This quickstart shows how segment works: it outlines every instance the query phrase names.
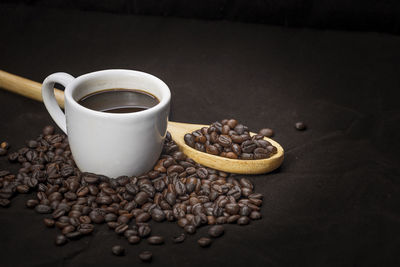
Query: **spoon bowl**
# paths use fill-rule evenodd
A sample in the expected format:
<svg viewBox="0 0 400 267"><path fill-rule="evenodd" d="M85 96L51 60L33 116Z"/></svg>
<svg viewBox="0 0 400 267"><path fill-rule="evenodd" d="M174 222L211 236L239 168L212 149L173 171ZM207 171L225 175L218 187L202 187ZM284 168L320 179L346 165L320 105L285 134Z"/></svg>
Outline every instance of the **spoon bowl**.
<svg viewBox="0 0 400 267"><path fill-rule="evenodd" d="M278 168L282 164L284 157L284 151L281 145L272 139L264 137L264 139L277 148L277 153L270 157L265 159L249 160L231 159L202 152L195 149L187 145L184 141L184 134L190 133L203 127L209 127L209 125L193 124L173 122L169 121L168 124L168 130L171 134L172 138L180 148L182 152L195 161L207 167L208 167L227 172L241 174L261 174L270 172ZM251 136L256 135L256 133L249 132Z"/></svg>

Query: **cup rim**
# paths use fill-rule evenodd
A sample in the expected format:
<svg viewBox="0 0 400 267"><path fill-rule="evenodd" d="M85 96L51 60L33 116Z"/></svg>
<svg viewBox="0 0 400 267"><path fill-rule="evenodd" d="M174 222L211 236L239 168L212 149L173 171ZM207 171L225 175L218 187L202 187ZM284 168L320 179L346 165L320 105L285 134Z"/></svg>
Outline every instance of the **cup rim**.
<svg viewBox="0 0 400 267"><path fill-rule="evenodd" d="M171 97L171 93L169 87L162 80L155 76L151 74L144 72L135 70L123 69L108 69L88 73L77 77L69 84L65 87L64 93L66 100L75 108L84 112L88 112L94 115L99 116L106 118L116 118L139 117L146 116L152 113L155 113L163 109L170 101ZM152 80L160 87L163 92L163 95L161 99L159 99L159 103L154 106L142 111L127 113L109 113L95 110L87 108L78 103L72 96L72 92L76 89L79 84L85 80L93 77L94 76L105 74L106 73L116 73L114 74L123 73L133 73ZM147 91L142 89L140 90Z"/></svg>

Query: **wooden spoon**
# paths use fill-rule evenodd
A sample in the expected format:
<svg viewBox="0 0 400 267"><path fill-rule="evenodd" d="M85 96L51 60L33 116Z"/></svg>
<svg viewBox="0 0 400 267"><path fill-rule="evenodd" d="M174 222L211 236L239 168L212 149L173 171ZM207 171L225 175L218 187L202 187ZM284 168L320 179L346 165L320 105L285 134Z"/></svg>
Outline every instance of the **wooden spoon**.
<svg viewBox="0 0 400 267"><path fill-rule="evenodd" d="M169 121L168 124L168 130L171 134L173 139L184 153L195 161L205 166L226 172L242 174L260 174L270 172L276 169L282 164L284 157L284 151L280 144L269 138L264 138L277 148L277 153L271 157L266 159L252 160L245 160L231 159L213 155L196 150L186 145L183 138L185 134L204 127L208 127L208 125L193 124L173 122ZM0 70L0 87L12 92L40 101L42 101L41 88L41 84L25 78ZM56 99L60 106L64 108L64 96L63 91L55 88L55 93ZM250 133L251 137L256 133Z"/></svg>

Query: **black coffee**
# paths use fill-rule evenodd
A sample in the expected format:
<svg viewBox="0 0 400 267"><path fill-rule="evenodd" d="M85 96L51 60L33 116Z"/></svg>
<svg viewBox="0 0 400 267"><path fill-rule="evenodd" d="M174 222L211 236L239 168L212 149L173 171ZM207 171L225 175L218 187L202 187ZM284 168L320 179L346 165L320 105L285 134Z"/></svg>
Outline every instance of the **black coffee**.
<svg viewBox="0 0 400 267"><path fill-rule="evenodd" d="M159 100L154 96L149 93L139 90L117 88L115 89L109 89L96 92L85 96L78 101L78 103L85 107L93 110L111 113L129 113L142 111L152 107L158 104Z"/></svg>

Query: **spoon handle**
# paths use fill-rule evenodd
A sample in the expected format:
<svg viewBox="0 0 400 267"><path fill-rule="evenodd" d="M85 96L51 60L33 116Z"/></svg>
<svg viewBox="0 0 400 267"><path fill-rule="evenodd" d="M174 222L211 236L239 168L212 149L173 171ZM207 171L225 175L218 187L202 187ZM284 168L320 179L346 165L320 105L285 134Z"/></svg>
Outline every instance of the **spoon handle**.
<svg viewBox="0 0 400 267"><path fill-rule="evenodd" d="M39 101L43 101L41 91L41 84L39 83L22 77L0 70L0 87L14 93L16 93L35 100ZM58 89L54 89L56 99L59 105L64 109L64 92Z"/></svg>

